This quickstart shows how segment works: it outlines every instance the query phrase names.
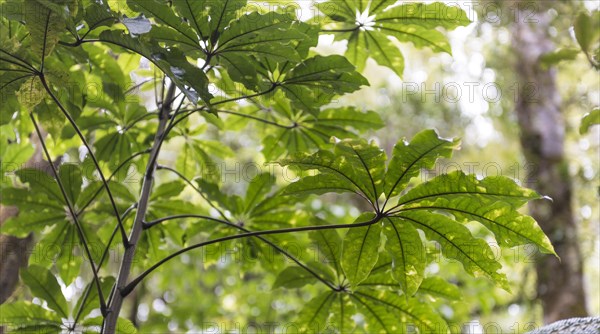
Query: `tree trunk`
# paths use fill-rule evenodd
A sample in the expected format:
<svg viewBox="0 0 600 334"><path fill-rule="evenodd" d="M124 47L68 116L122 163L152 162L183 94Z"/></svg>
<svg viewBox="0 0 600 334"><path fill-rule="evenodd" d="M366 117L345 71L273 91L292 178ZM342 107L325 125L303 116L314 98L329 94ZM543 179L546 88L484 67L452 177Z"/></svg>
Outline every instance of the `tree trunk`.
<svg viewBox="0 0 600 334"><path fill-rule="evenodd" d="M27 266L30 250L33 240L33 235L31 232L27 237L23 238L0 234L0 304L3 304L13 293L16 288L19 281L19 269ZM35 151L32 157L24 164L23 168L35 168L47 172L50 170L50 165L44 160L39 139L36 134L31 134L31 142L35 147ZM0 231L3 223L10 218L18 215L18 210L16 207L0 205Z"/></svg>
<svg viewBox="0 0 600 334"><path fill-rule="evenodd" d="M21 268L27 267L30 254L34 238L33 233L29 233L27 237L23 238L18 238L14 236L0 234L0 304L4 303L12 296L18 285L19 281L19 272ZM35 168L47 172L51 169L49 163L43 159L42 151L39 138L35 134L31 134L31 142L35 147L35 151L32 157L24 164L23 168ZM0 204L0 230L5 221L10 218L18 215L18 209L13 206L5 206ZM0 326L0 334L5 333L6 329L4 326Z"/></svg>
<svg viewBox="0 0 600 334"><path fill-rule="evenodd" d="M555 69L544 69L538 61L540 55L555 49L548 33L551 19L545 7L553 4L541 1L537 3L537 11L532 18L533 22L524 18L531 17L531 6L528 12L516 16L512 33L512 44L516 57L515 70L519 79L519 92L515 107L521 132L521 144L526 160L536 168L529 176L528 185L543 195L551 197L553 201L543 200L536 201L529 204L531 213L551 240L560 259L549 255L540 256L536 262L537 280L537 294L542 303L545 324L566 318L587 316L586 303L582 275L582 259L578 244L576 220L573 214L572 199L572 184L568 169L568 163L564 155L565 125L560 109L561 100L557 89Z"/></svg>

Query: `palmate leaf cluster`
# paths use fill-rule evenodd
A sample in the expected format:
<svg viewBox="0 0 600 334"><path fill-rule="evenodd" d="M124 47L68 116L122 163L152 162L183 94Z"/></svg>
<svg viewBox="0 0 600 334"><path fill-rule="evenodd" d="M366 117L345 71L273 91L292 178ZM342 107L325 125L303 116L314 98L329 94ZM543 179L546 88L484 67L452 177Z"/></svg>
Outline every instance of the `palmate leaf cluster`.
<svg viewBox="0 0 600 334"><path fill-rule="evenodd" d="M319 14L304 22L284 6L263 7L243 1L173 0L82 1L2 0L0 67L2 145L0 155L3 166L12 166L2 181L1 204L19 207L19 214L2 223L2 232L20 237L33 233L36 240L29 267L21 272L21 279L36 302L21 300L0 306L1 322L16 332L43 328L45 332L105 330L105 319L114 309L115 294L125 297L156 269L179 254L225 243L248 250L275 280L274 288L296 289L315 283L323 289L301 309L297 322L302 332L404 332L413 327L426 331L447 331L443 317L421 301L427 296L459 299L459 288L439 277L426 275L427 247L432 240L440 245L444 255L461 263L468 274L485 277L508 289L509 284L487 241L473 235L465 223L476 221L486 228L501 247L536 244L542 252L554 253L553 248L535 221L518 210L527 202L542 197L504 177L479 178L459 172L438 176L426 182L416 182L423 168L431 168L439 158L450 158L460 141L440 138L434 130L424 130L409 141L399 140L389 159L381 148L362 138L367 131L385 127L377 113L335 103L338 96L355 92L369 83L361 73L368 57L402 75L405 63L397 44L407 42L439 52L451 52L444 31L469 24L464 10L444 4L399 4L388 0L332 1L317 4ZM237 155L225 134L250 129L261 160L297 170L300 179L287 185L270 173L259 172L234 195L216 165ZM357 218L333 219L306 205L306 197L331 193L352 193L365 209ZM131 266L136 274L119 287L116 269L108 264L112 247L136 248ZM319 55L315 50L321 34L332 34L348 43L345 55ZM305 261L286 251L286 244L316 244L323 261ZM89 280L78 298L68 302L60 287L72 285L79 277ZM291 260L294 266L264 261L272 251ZM34 151L53 165L23 167L24 162L36 158ZM136 328L126 320L119 320L115 331L132 332ZM140 237L132 244L127 231L141 229ZM206 259L209 265L220 259L218 248Z"/></svg>

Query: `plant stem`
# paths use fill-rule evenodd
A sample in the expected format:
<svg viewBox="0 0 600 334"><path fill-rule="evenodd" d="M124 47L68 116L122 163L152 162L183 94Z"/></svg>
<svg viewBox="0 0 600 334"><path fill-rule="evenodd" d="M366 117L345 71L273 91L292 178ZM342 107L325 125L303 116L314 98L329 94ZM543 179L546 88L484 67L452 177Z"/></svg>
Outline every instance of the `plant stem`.
<svg viewBox="0 0 600 334"><path fill-rule="evenodd" d="M171 82L166 96L162 104L159 116L159 123L144 177L136 214L129 240L127 249L125 250L117 278L116 285L116 290L108 308L109 312L104 322L102 332L106 334L110 334L115 333L117 322L122 307L124 296L121 291L127 284L137 245L143 229L143 222L146 215L154 178L154 174L156 169L156 162L164 137L165 132L169 118L168 116L173 102L176 90L175 84Z"/></svg>

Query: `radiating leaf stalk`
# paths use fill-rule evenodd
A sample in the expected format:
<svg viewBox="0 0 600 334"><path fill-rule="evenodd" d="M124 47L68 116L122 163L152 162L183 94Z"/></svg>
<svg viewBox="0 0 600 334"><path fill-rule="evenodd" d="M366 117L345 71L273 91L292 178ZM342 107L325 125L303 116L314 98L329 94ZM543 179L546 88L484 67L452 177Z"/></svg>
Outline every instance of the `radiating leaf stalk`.
<svg viewBox="0 0 600 334"><path fill-rule="evenodd" d="M182 215L178 215L170 216L151 221L144 224L144 229L148 229L156 225L170 220L186 218L196 218L204 220L216 222L239 230L246 233L253 233L251 231L238 224L231 222L228 218L220 219L208 216L191 214L184 214ZM260 235L255 235L255 237L264 242L275 249L279 252L293 261L301 268L306 271L333 290L337 291L340 289L322 277L308 266L303 263L297 258L273 242Z"/></svg>
<svg viewBox="0 0 600 334"><path fill-rule="evenodd" d="M39 77L45 89L59 108L63 114L68 120L76 132L78 136L86 148L88 153L90 156L100 177L111 203L121 234L122 241L126 249L129 245L128 238L122 222L113 196L107 181L95 156L90 146L73 118L54 94L46 81L43 73L40 73Z"/></svg>
<svg viewBox="0 0 600 334"><path fill-rule="evenodd" d="M74 208L69 199L64 186L54 165L38 125L31 111L29 115L30 116L45 155L53 173L55 179L60 189L62 195L78 232L79 238L83 246L91 267L98 292L102 314L106 315L106 304L101 288L96 266L94 263L93 258L89 249L87 241L81 225L77 216Z"/></svg>
<svg viewBox="0 0 600 334"><path fill-rule="evenodd" d="M267 235L319 230L349 228L357 228L372 225L377 223L384 217L376 214L374 218L366 222L350 224L337 224L327 225L309 226L272 230L255 231L241 234L227 236L195 244L181 249L173 253L162 259L150 267L137 277L131 281L128 285L121 289L121 293L126 294L130 293L142 280L155 270L167 262L176 257L189 251L209 245L221 242L249 237Z"/></svg>
<svg viewBox="0 0 600 334"><path fill-rule="evenodd" d="M22 58L16 55L14 55L0 48L0 52L1 52L21 62L22 63L17 63L4 58L0 58L0 60L2 60L18 66L22 67L31 71L31 73L38 74L40 72Z"/></svg>
<svg viewBox="0 0 600 334"><path fill-rule="evenodd" d="M50 22L50 19L52 12L51 10L48 10L48 14L47 14L44 32L44 35L42 49L41 61L40 70L39 69L40 77L44 72L44 68L46 53L47 42L48 26Z"/></svg>

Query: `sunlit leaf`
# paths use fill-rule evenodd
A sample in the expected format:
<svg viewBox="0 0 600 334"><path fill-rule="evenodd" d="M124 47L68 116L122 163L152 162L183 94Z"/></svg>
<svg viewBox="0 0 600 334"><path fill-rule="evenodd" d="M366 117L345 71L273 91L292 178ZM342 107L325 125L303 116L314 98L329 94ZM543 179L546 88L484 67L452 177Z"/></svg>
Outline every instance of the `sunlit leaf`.
<svg viewBox="0 0 600 334"><path fill-rule="evenodd" d="M67 303L62 293L60 286L52 273L48 270L39 266L33 265L21 271L21 278L35 296L44 300L48 303L48 307L55 311L64 318L68 318L68 310Z"/></svg>
<svg viewBox="0 0 600 334"><path fill-rule="evenodd" d="M377 223L366 226L349 229L344 239L342 249L341 265L347 278L353 287L357 286L361 282L366 279L377 261L379 250L381 229L381 224ZM372 215L364 214L356 220L355 224L366 222L374 218Z"/></svg>

